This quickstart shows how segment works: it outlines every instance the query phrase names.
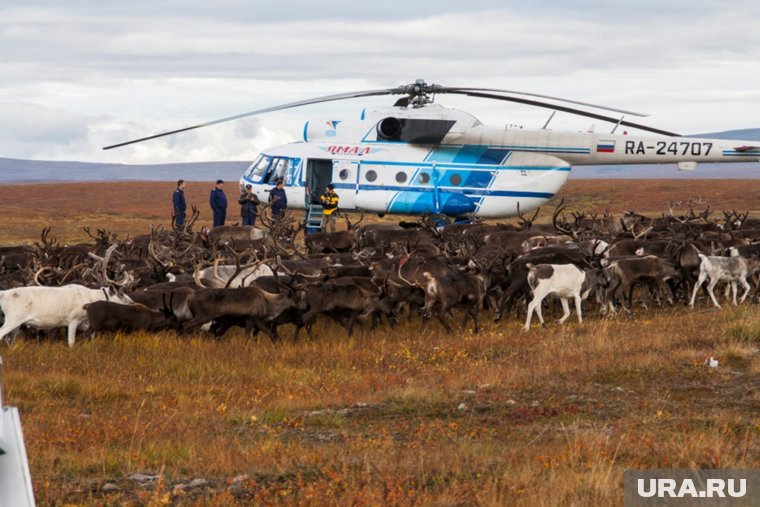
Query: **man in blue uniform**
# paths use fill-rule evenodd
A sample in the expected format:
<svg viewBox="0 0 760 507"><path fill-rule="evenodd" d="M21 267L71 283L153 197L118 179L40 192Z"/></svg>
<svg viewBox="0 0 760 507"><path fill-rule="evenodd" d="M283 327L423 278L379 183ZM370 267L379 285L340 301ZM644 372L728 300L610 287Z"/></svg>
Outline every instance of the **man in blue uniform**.
<svg viewBox="0 0 760 507"><path fill-rule="evenodd" d="M270 202L272 210L272 217L279 218L283 216L287 207L287 196L284 188L284 184L283 180L277 180L276 187L270 190L269 202Z"/></svg>
<svg viewBox="0 0 760 507"><path fill-rule="evenodd" d="M210 203L213 213L213 227L223 226L226 218L227 200L226 196L223 190L224 184L224 180L218 179L215 186L211 191L210 196Z"/></svg>
<svg viewBox="0 0 760 507"><path fill-rule="evenodd" d="M186 215L186 203L184 193L185 184L184 180L181 179L177 181L177 187L173 195L173 206L175 221L175 227L179 228L183 227Z"/></svg>

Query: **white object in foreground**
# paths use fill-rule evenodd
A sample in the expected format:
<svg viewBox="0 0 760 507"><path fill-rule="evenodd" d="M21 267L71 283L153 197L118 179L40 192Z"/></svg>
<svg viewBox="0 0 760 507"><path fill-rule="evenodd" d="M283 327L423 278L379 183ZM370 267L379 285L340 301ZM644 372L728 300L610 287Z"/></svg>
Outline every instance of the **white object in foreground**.
<svg viewBox="0 0 760 507"><path fill-rule="evenodd" d="M14 407L7 407L2 405L2 360L0 357L0 507L23 507L35 505L31 479L23 437L18 409Z"/></svg>

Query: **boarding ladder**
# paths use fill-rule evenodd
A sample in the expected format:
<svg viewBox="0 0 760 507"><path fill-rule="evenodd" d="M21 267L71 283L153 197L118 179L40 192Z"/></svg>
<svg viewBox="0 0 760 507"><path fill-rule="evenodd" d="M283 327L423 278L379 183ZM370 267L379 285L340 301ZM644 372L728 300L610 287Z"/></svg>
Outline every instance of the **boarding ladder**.
<svg viewBox="0 0 760 507"><path fill-rule="evenodd" d="M321 227L323 214L323 208L321 204L310 204L308 207L305 220L305 233L308 234L321 231Z"/></svg>

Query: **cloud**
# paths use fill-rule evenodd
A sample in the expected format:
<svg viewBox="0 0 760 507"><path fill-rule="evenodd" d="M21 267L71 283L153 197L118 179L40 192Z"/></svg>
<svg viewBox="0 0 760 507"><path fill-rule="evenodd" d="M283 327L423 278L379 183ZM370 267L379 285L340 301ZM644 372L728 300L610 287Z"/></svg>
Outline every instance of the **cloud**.
<svg viewBox="0 0 760 507"><path fill-rule="evenodd" d="M266 3L226 0L212 3L196 0L113 2L73 0L63 3L6 1L0 8L0 42L4 79L0 93L5 123L18 126L1 146L6 156L37 158L52 157L154 162L250 157L251 149L298 138L304 121L310 118L351 118L363 108L391 103L387 98L334 103L265 115L228 126L221 125L112 153L100 151L101 146L295 100L346 91L395 86L421 78L442 84L517 89L654 113L655 126L685 132L756 127L760 110L756 81L760 73L760 31L755 29L760 4L746 0L725 3L706 0L643 1L601 4L592 0L527 2L390 1L368 5L344 2L294 2ZM438 101L473 112L487 123L498 125L511 122L540 127L548 116L548 111L442 96ZM556 128L586 128L588 121L557 115ZM30 117L39 128L30 132Z"/></svg>
<svg viewBox="0 0 760 507"><path fill-rule="evenodd" d="M46 108L33 104L0 102L0 138L2 142L0 146L0 155L8 157L32 157L40 145L47 145L53 148L68 148L87 139L89 132L89 123L87 118L61 109Z"/></svg>

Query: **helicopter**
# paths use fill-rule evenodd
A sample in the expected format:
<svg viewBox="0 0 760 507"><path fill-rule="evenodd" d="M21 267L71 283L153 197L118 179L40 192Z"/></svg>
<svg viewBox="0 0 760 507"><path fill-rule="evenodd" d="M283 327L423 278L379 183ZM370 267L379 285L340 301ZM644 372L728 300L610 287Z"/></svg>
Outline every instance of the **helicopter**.
<svg viewBox="0 0 760 507"><path fill-rule="evenodd" d="M401 95L393 106L362 110L358 119L318 119L305 122L302 140L266 149L253 161L240 178L240 189L249 184L262 201L276 182L283 180L289 206L308 210L308 215L320 213L319 198L331 182L340 197L340 209L382 214L441 215L449 217L498 218L514 216L525 210L536 208L552 198L566 182L573 165L644 164L677 164L679 170L695 170L698 163L760 161L760 145L748 145L746 141L682 137L674 133L627 120L626 116L648 116L641 113L540 94L488 88L445 87L418 79L415 83L389 88L330 95L274 106L104 147L106 150L260 114L312 104L382 95ZM436 95L449 94L520 103L554 110L545 125L539 129L485 126L472 114L435 103ZM547 127L557 110L615 124L610 133L555 131ZM650 135L615 134L617 128L622 126L644 131Z"/></svg>

